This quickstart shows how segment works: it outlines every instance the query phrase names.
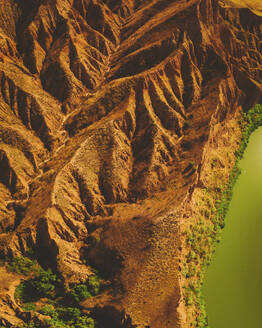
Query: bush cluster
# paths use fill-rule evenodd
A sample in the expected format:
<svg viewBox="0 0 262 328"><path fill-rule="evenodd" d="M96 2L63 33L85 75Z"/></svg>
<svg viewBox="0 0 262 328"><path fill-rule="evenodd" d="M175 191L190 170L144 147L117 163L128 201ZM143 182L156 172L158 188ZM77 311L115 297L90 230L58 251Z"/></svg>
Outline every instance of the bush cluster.
<svg viewBox="0 0 262 328"><path fill-rule="evenodd" d="M40 324L32 322L26 323L19 328L51 328L55 327L68 328L95 328L95 321L82 313L79 307L79 303L85 299L98 294L100 289L100 278L96 275L90 276L85 284L74 284L70 289L66 291L62 297L56 291L62 288L61 282L53 272L49 269L45 270L34 261L25 257L15 257L8 265L8 269L13 272L29 276L26 280L22 281L15 290L15 299L22 302L22 308L26 311L37 311L42 314L49 316L51 318L46 320L44 324ZM56 305L44 305L41 309L37 309L36 302L43 298L48 298L50 303ZM73 302L73 306L69 305Z"/></svg>
<svg viewBox="0 0 262 328"><path fill-rule="evenodd" d="M95 326L95 322L93 319L82 314L80 309L79 308L71 307L61 307L55 308L49 305L47 305L43 307L38 311L42 314L50 316L51 318L46 321L46 327L60 327L83 328L94 328Z"/></svg>
<svg viewBox="0 0 262 328"><path fill-rule="evenodd" d="M31 302L27 303L26 303L22 306L23 310L28 311L36 311L36 307L35 303Z"/></svg>
<svg viewBox="0 0 262 328"><path fill-rule="evenodd" d="M34 278L28 279L19 284L15 291L15 298L20 300L23 302L29 302L36 301L43 297L51 297L56 285L56 279L57 281L56 275L52 273L51 268L46 271L40 267L37 273Z"/></svg>
<svg viewBox="0 0 262 328"><path fill-rule="evenodd" d="M7 270L23 275L27 275L27 276L36 270L36 262L26 257L20 256L22 257L14 257L11 262L7 265Z"/></svg>
<svg viewBox="0 0 262 328"><path fill-rule="evenodd" d="M98 294L100 289L100 279L97 275L93 275L92 277L91 275L85 284L76 284L72 286L70 294L77 303L78 301L78 303L82 301Z"/></svg>

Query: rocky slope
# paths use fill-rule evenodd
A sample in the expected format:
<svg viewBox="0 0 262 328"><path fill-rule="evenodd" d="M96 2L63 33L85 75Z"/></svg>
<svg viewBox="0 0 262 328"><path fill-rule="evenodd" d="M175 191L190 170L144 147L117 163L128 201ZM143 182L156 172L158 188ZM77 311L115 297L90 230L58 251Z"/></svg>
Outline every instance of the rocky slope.
<svg viewBox="0 0 262 328"><path fill-rule="evenodd" d="M30 248L35 250L39 263L61 273L65 282L84 282L94 266L110 281L100 295L83 303L83 307L100 318L101 326L106 327L189 327L183 304L179 267L182 249L181 238L181 225L197 190L205 187L208 179L210 152L225 146L230 152L230 141L235 132L229 123L242 108L246 109L262 100L262 18L247 9L221 8L216 0L118 0L0 0L0 242L1 254L11 257L23 254ZM17 317L17 304L13 297L13 290L18 278L6 272L6 282L0 285L0 324L14 327L23 317ZM224 153L220 151L222 166Z"/></svg>

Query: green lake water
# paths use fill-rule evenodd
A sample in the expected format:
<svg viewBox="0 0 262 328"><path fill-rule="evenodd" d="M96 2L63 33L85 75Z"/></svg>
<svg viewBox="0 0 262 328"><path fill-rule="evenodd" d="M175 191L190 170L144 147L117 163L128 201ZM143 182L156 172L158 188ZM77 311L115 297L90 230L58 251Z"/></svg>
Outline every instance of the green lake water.
<svg viewBox="0 0 262 328"><path fill-rule="evenodd" d="M253 132L251 136L243 158L240 162L241 173L234 187L232 200L226 218L226 225L222 232L221 241L217 248L206 274L203 289L210 328L262 328L262 127Z"/></svg>

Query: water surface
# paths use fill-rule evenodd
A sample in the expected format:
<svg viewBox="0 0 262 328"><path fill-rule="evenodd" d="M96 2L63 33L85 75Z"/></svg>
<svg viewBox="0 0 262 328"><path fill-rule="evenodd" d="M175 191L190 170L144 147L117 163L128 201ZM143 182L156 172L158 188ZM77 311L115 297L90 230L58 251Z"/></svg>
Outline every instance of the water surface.
<svg viewBox="0 0 262 328"><path fill-rule="evenodd" d="M262 327L262 127L253 132L251 136L243 158L240 162L241 173L234 187L233 196L226 219L226 225L222 233L221 241L217 248L211 264L207 271L203 289L210 328L257 328Z"/></svg>

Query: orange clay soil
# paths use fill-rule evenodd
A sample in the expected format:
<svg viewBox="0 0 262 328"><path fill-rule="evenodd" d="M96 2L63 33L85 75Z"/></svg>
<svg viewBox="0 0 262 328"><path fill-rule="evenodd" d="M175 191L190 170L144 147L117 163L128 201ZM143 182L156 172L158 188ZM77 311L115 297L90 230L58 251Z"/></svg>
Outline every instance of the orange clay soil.
<svg viewBox="0 0 262 328"><path fill-rule="evenodd" d="M245 9L222 9L216 0L21 0L0 0L0 253L10 257L24 254L30 247L35 250L40 264L49 266L61 273L65 283L86 281L94 266L105 275L108 283L99 295L82 303L84 310L101 318L103 328L119 327L182 328L190 327L192 311L188 314L182 295L180 266L185 252L182 232L189 223L195 193L211 184L210 163L212 152L218 152L225 178L231 166L226 155L235 150L237 141L230 144L234 135L238 136L236 118L237 113L262 100L262 18ZM21 278L0 268L0 324L11 328L26 320L22 310L13 297L14 288Z"/></svg>

